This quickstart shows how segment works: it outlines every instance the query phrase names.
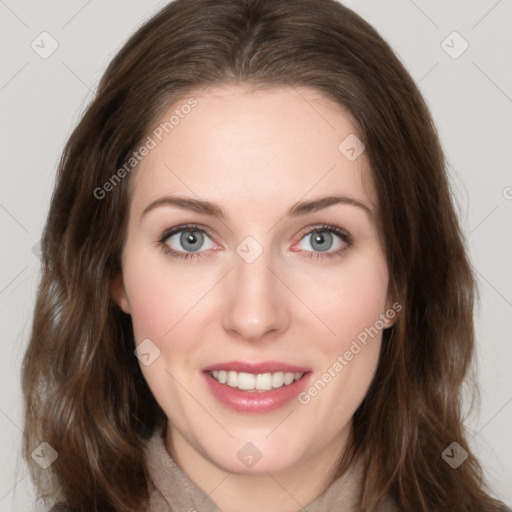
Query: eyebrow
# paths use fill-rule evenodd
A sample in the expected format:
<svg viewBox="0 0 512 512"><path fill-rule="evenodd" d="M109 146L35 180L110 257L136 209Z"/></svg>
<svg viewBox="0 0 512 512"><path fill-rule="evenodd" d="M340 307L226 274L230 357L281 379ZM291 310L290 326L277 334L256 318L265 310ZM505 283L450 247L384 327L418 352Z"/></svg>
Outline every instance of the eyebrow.
<svg viewBox="0 0 512 512"><path fill-rule="evenodd" d="M162 206L173 206L181 209L188 210L225 220L228 216L221 206L212 202L197 199L175 196L164 196L154 201L147 206L142 213L141 217L145 216L148 212ZM350 197L338 195L331 195L307 201L298 202L291 206L285 214L285 217L296 217L301 216L321 210L336 204L346 204L358 207L366 211L370 218L373 219L373 212L369 206L363 202Z"/></svg>

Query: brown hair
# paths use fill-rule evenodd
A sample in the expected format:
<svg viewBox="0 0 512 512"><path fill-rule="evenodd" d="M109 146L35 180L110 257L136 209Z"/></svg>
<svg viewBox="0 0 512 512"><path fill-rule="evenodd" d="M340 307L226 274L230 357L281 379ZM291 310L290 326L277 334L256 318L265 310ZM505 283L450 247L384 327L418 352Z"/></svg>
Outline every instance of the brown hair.
<svg viewBox="0 0 512 512"><path fill-rule="evenodd" d="M108 66L95 97L65 147L42 241L42 271L29 346L24 358L22 381L25 405L25 436L23 452L40 495L55 497L76 511L131 512L143 510L149 496L143 444L166 420L143 377L135 355L131 321L110 298L109 283L121 270L120 260L127 222L129 176L111 189L107 197L97 200L95 192L125 163L169 104L191 91L217 84L238 83L258 87L311 86L351 112L366 148L379 201L381 225L392 286L403 309L393 328L384 331L379 367L367 395L354 417L354 435L333 479L339 476L356 456L364 455L366 476L359 510L375 510L384 496L389 493L404 511L498 511L502 505L488 496L481 478L482 472L464 437L460 402L461 385L472 361L474 340L473 317L474 281L451 198L444 158L432 119L417 87L392 50L367 22L335 0L178 0L166 6L135 33ZM45 471L32 461L30 453L44 440L58 452L58 459ZM470 454L458 469L452 469L440 455L454 440Z"/></svg>

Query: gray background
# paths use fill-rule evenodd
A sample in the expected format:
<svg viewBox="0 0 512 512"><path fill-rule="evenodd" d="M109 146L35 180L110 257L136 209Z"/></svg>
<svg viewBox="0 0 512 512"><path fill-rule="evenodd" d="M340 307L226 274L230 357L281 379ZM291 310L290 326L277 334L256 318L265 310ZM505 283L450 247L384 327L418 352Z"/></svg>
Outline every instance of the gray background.
<svg viewBox="0 0 512 512"><path fill-rule="evenodd" d="M479 456L494 494L512 505L512 440L510 433L512 414L511 330L512 326L512 222L512 21L512 0L413 0L356 0L346 3L374 25L400 56L424 95L432 111L449 161L457 203L480 287L481 303L476 315L481 406L468 417L467 430L474 452ZM0 368L4 384L0 389L0 511L31 511L34 493L27 468L18 455L23 435L19 370L29 331L39 271L37 248L51 195L57 163L65 141L88 103L106 65L134 29L166 2L158 1L83 0L0 0L1 38L0 98L2 103L1 141L0 230L2 253L0 272L0 315L2 338ZM46 30L58 44L57 50L45 60L30 45L39 44L38 52L51 50L50 36L38 36ZM469 48L458 56L467 41Z"/></svg>

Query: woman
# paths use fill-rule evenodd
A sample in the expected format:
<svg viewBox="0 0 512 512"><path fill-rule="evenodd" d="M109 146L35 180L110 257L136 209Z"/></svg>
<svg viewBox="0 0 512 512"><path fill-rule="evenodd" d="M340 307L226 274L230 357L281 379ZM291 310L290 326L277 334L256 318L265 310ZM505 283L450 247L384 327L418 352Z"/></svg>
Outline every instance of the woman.
<svg viewBox="0 0 512 512"><path fill-rule="evenodd" d="M331 0L176 0L139 29L109 65L96 96L66 146L42 242L43 272L22 376L27 418L24 457L30 462L40 442L43 464L30 466L39 492L73 511L237 510L314 511L328 510L497 511L506 508L489 496L481 479L481 470L465 439L459 405L460 389L473 355L473 278L450 195L442 151L429 113L414 82L379 34L353 12Z"/></svg>

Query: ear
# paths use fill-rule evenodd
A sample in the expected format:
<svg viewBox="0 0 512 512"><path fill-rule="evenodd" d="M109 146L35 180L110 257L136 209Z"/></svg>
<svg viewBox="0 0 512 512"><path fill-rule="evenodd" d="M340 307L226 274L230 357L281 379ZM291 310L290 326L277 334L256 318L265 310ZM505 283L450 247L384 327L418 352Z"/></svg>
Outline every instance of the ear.
<svg viewBox="0 0 512 512"><path fill-rule="evenodd" d="M123 312L127 314L131 314L130 306L126 292L123 280L122 272L120 272L111 280L110 287L110 293L111 297L117 305L121 308Z"/></svg>

